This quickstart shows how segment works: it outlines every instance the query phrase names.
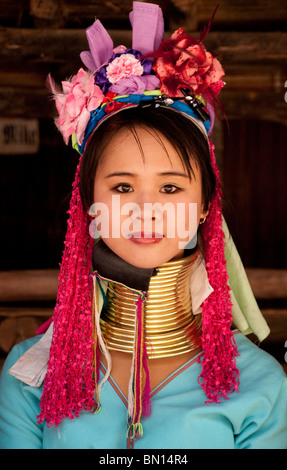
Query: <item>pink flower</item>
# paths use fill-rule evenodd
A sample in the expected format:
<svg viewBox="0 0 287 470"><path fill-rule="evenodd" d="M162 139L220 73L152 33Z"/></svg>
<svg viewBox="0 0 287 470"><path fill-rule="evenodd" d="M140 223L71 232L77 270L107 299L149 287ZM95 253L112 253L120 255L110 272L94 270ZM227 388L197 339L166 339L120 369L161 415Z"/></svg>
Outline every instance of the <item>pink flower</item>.
<svg viewBox="0 0 287 470"><path fill-rule="evenodd" d="M72 77L70 81L62 81L62 91L58 89L50 75L48 77L48 85L54 96L59 117L54 120L56 124L63 136L65 143L68 144L69 138L73 133L76 133L77 142L81 145L84 137L85 130L90 118L90 112L97 108L103 100L104 96L100 88L94 84L94 77L90 72L86 72L81 68L76 75Z"/></svg>
<svg viewBox="0 0 287 470"><path fill-rule="evenodd" d="M113 84L124 78L132 76L141 76L144 70L139 60L135 58L132 54L124 54L119 57L115 58L106 68L106 74L109 82Z"/></svg>

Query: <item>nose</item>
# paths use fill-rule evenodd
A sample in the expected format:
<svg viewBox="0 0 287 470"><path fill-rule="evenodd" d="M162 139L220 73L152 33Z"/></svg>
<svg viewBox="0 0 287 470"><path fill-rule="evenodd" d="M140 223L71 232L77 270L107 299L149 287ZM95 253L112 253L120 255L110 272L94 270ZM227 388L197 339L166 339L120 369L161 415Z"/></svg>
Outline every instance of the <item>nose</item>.
<svg viewBox="0 0 287 470"><path fill-rule="evenodd" d="M163 212L161 203L155 202L145 202L141 204L134 203L132 207L130 207L130 217L131 221L136 222L136 221L149 222L147 221L159 222L163 219Z"/></svg>

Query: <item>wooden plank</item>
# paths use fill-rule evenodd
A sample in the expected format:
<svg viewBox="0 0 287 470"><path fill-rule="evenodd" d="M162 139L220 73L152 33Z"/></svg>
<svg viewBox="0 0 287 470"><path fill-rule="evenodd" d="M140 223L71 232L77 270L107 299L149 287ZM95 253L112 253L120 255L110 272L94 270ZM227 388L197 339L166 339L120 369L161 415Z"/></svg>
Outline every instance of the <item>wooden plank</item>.
<svg viewBox="0 0 287 470"><path fill-rule="evenodd" d="M211 16L217 4L219 3L219 7L216 14L213 25L214 27L218 27L221 25L229 25L233 28L244 25L253 24L257 26L262 24L287 21L287 5L285 0L253 0L251 3L250 0L238 0L234 1L226 0L222 0L219 2L212 0L199 0L198 13L200 23L206 23Z"/></svg>
<svg viewBox="0 0 287 470"><path fill-rule="evenodd" d="M16 89L29 88L31 92L35 89L46 89L45 83L47 76L47 69L41 70L41 67L35 66L31 67L31 69L21 70L15 70L15 68L10 69L6 65L0 72L0 87L12 87Z"/></svg>
<svg viewBox="0 0 287 470"><path fill-rule="evenodd" d="M231 31L227 32L223 31L212 32L208 33L205 43L208 49L212 51L214 55L219 56L223 64L233 64L237 65L245 63L254 64L272 64L280 62L282 66L284 60L286 65L287 51L285 48L287 41L287 34L281 31L271 32L241 32Z"/></svg>
<svg viewBox="0 0 287 470"><path fill-rule="evenodd" d="M236 119L240 120L245 118L262 120L266 121L282 123L287 122L287 108L284 96L285 91L283 87L281 91L266 92L265 94L263 90L232 90L229 84L222 93L221 100L223 104L228 120ZM245 80L243 76L241 80Z"/></svg>
<svg viewBox="0 0 287 470"><path fill-rule="evenodd" d="M0 319L10 317L8 318L29 317L41 317L48 318L53 315L54 308L50 306L45 307L33 306L32 302L28 307L24 301L21 306L11 306L8 304L4 306L0 306Z"/></svg>
<svg viewBox="0 0 287 470"><path fill-rule="evenodd" d="M44 87L32 90L27 87L22 89L6 86L0 87L0 110L1 116L10 117L48 118L53 118L56 114L55 105L49 99L48 92Z"/></svg>
<svg viewBox="0 0 287 470"><path fill-rule="evenodd" d="M284 369L287 374L287 310L277 309L279 310L269 309L263 309L262 313L267 322L270 329L270 333L268 337L261 343L261 348L266 351L270 354L274 356Z"/></svg>
<svg viewBox="0 0 287 470"><path fill-rule="evenodd" d="M0 302L41 301L52 301L56 298L58 283L58 270L48 269L46 270L34 270L12 271L4 271L0 272Z"/></svg>
<svg viewBox="0 0 287 470"><path fill-rule="evenodd" d="M287 341L287 309L262 309L262 313L268 324L270 328L271 332L270 336L269 341L274 341L286 343L284 342Z"/></svg>
<svg viewBox="0 0 287 470"><path fill-rule="evenodd" d="M233 77L227 76L227 85L221 95L221 99L228 119L239 119L247 117L282 123L287 121L287 108L284 96L286 89L282 86L280 91L271 90L270 88L261 88L260 81L257 89L245 89L247 78L243 76L239 77ZM2 116L40 118L54 118L56 114L56 109L54 103L49 98L49 94L45 87L39 88L35 88L32 92L30 87L19 88L0 85L0 112ZM266 78L266 85L271 83L272 79ZM242 83L242 89L238 88L240 83ZM264 92L264 100L262 95Z"/></svg>
<svg viewBox="0 0 287 470"><path fill-rule="evenodd" d="M79 57L80 52L87 49L85 30L81 29L50 29L0 28L0 59L9 65L25 64L25 68L29 68L33 64L47 64L51 67L52 62L58 65L71 61L70 68L78 69L78 64L81 63ZM211 31L208 35L205 42L207 48L220 57L223 64L265 64L267 60L269 65L280 62L281 66L287 62L287 34L281 31L267 32L261 32ZM109 33L115 44L131 45L131 31L125 30L109 30ZM198 37L198 32L186 31ZM170 32L166 32L166 37L170 37Z"/></svg>
<svg viewBox="0 0 287 470"><path fill-rule="evenodd" d="M191 30L198 31L198 23L199 15L198 17L199 4L199 0L173 0L169 2L162 2L169 5L168 7L162 8L166 22L171 30L175 30L179 27L183 27L187 30Z"/></svg>
<svg viewBox="0 0 287 470"><path fill-rule="evenodd" d="M58 83L75 72L83 65L80 60L79 55L82 50L87 49L87 43L84 30L56 30L44 29L38 30L18 28L0 28L0 61L5 64L5 69L0 71L0 111L2 116L54 117L55 113L55 108L48 98L48 92L45 87L46 77L50 71ZM280 122L286 122L286 104L284 97L287 72L287 34L282 32L266 33L212 32L207 37L206 44L215 54L219 55L226 72L225 78L227 83L222 98L227 114L231 119L233 116L242 117L246 116L257 117ZM131 44L131 31L109 30L116 44ZM264 100L261 98L264 90Z"/></svg>
<svg viewBox="0 0 287 470"><path fill-rule="evenodd" d="M271 93L254 95L253 108L250 103L240 103L239 96L229 93L230 101L235 97L238 110L234 107L233 119L229 119L229 130L224 133L224 162L222 176L224 191L225 216L238 250L246 267L266 267L286 270L287 264L287 249L286 245L287 219L281 215L286 213L287 200L286 183L287 166L286 151L286 119L281 122L273 122L267 121L268 115L274 117L273 107L277 106L278 100L272 103L273 97ZM286 111L287 106L281 94L281 103ZM224 106L226 97L224 92ZM234 105L229 101L228 105ZM241 115L242 110L245 114Z"/></svg>
<svg viewBox="0 0 287 470"><path fill-rule="evenodd" d="M238 64L230 64L228 61L223 63L225 72L224 80L226 85L222 93L222 96L225 91L231 89L232 91L241 90L245 90L250 93L254 90L259 91L266 90L274 92L280 92L284 98L284 88L287 75L287 61L286 64L280 62L271 65L268 63L255 65L251 63L236 65Z"/></svg>
<svg viewBox="0 0 287 470"><path fill-rule="evenodd" d="M48 269L46 270L0 271L0 302L31 301L39 301L37 300L48 301L55 300L57 292L59 270ZM287 299L287 270L265 269L257 269L247 268L246 272L254 294L257 299Z"/></svg>
<svg viewBox="0 0 287 470"><path fill-rule="evenodd" d="M64 25L64 19L62 13L62 3L57 0L30 0L30 15L38 19L48 20L52 23L54 28L60 25Z"/></svg>
<svg viewBox="0 0 287 470"><path fill-rule="evenodd" d="M287 270L265 269L257 269L247 268L246 271L248 278L255 296L258 299L287 299Z"/></svg>
<svg viewBox="0 0 287 470"><path fill-rule="evenodd" d="M287 60L285 65L281 63L275 64L271 66L267 64L254 65L252 64L242 64L239 66L232 64L224 63L225 76L224 77L226 84L224 91L227 89L236 90L245 90L249 91L256 90L265 90L285 92L285 85L287 74ZM0 87L11 87L18 89L29 88L31 92L35 89L39 89L46 90L48 95L48 91L46 87L46 78L51 69L55 69L54 63L50 69L48 63L43 67L34 63L29 69L23 70L16 70L14 65L13 68L6 66L5 69L0 70ZM61 79L65 78L65 71L67 74L67 64L64 69L61 65L57 71L57 75L63 72Z"/></svg>
<svg viewBox="0 0 287 470"><path fill-rule="evenodd" d="M132 2L129 0L116 0L99 3L98 0L91 0L79 2L75 0L63 0L59 2L56 0L30 0L30 13L34 18L36 25L41 24L38 20L43 20L50 21L52 27L54 27L54 21L59 24L65 24L66 26L78 24L81 25L90 24L96 15L106 27L111 27L111 25L118 27L129 25L129 14L132 8ZM193 28L197 26L197 19L196 15L198 0L158 0L157 3L162 9L165 20L165 24L176 27L188 25Z"/></svg>
<svg viewBox="0 0 287 470"><path fill-rule="evenodd" d="M76 0L64 0L62 3L62 11L67 23L76 18L81 22L89 21L93 20L95 16L103 22L119 21L117 22L128 21L128 15L132 8L132 3L128 0L116 0L105 2L100 2L97 0L86 0L79 2ZM159 2L163 4L167 2Z"/></svg>
<svg viewBox="0 0 287 470"><path fill-rule="evenodd" d="M8 317L0 323L0 350L8 353L15 344L28 338L35 336L37 328L44 323L45 319L29 315L31 316Z"/></svg>
<svg viewBox="0 0 287 470"><path fill-rule="evenodd" d="M51 64L56 64L58 68L62 64L67 64L70 60L70 74L75 73L82 64L79 56L80 52L88 48L85 30L81 29L71 29L67 30L63 29L48 29L0 28L0 58L4 61L7 66L13 66L19 69L19 65L25 66L25 69L31 69L31 65L49 64L49 69L53 68ZM131 32L119 31L112 31L111 36L117 44L123 44L126 42L131 44Z"/></svg>
<svg viewBox="0 0 287 470"><path fill-rule="evenodd" d="M14 24L27 24L34 18L38 25L37 20L50 21L52 28L54 19L67 25L76 24L82 25L89 22L96 16L105 22L118 24L123 22L127 23L132 4L131 0L113 0L106 2L100 2L96 0L84 0L80 2L76 0L34 0L3 0L1 3L0 20ZM248 24L264 25L276 22L282 22L287 19L286 4L285 0L255 0L251 2L247 0L239 0L231 2L227 0L216 1L212 0L157 0L164 13L166 23L175 20L181 25L189 18L195 4L200 24L206 24L211 16L217 4L220 4L212 27L231 26L238 26Z"/></svg>

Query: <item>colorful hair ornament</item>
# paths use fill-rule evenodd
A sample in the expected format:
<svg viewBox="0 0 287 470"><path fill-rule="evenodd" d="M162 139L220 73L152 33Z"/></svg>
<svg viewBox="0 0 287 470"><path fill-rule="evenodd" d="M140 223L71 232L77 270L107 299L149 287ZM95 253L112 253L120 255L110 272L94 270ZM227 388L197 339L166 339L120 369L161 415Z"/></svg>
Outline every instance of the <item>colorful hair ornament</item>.
<svg viewBox="0 0 287 470"><path fill-rule="evenodd" d="M104 117L120 108L119 102L123 97L126 102L135 102L133 96L142 97L156 91L169 98L187 103L195 117L204 122L209 121L208 133L212 130L214 112L213 107L214 100L218 104L217 96L224 84L222 80L224 72L220 62L208 52L201 41L189 35L181 28L174 32L170 39L163 40L164 28L162 12L158 5L135 2L130 17L133 28L132 41L132 48L127 48L123 45L114 47L112 39L99 20L86 30L90 51L81 52L81 59L89 70L80 69L76 75L62 82L62 89L56 85L49 74L46 85L51 90L59 115L55 120L56 125L62 134L66 145L73 136L73 146L82 154L87 138Z"/></svg>

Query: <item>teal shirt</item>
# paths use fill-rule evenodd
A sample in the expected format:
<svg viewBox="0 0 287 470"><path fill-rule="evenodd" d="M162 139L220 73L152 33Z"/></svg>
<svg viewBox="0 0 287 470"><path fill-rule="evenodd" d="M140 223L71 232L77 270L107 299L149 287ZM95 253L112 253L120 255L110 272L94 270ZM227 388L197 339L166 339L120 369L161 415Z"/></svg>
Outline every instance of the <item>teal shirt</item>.
<svg viewBox="0 0 287 470"><path fill-rule="evenodd" d="M135 442L134 449L287 449L287 378L282 368L275 359L252 343L242 333L236 333L235 337L240 355L237 360L237 365L240 371L240 381L239 392L234 392L229 399L213 404L205 404L206 396L197 381L201 368L197 357L188 362L169 377L152 392L152 412L150 417L142 420L144 436ZM64 419L57 429L37 424L37 416L40 412L39 403L43 388L33 388L14 378L6 372L28 348L37 341L38 337L23 342L14 347L7 359L2 372L0 382L0 448L13 449L126 449L126 432L127 402L112 379L106 382L101 394L101 413L81 412L80 417L72 420Z"/></svg>

